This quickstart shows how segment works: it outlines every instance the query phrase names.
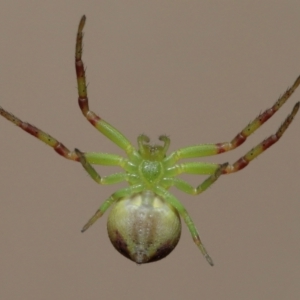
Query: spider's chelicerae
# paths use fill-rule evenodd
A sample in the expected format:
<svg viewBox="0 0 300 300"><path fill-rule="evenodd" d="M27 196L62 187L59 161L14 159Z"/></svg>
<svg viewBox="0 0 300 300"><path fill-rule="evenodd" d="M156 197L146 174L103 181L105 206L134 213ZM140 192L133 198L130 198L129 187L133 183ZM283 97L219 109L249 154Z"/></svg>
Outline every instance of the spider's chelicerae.
<svg viewBox="0 0 300 300"><path fill-rule="evenodd" d="M21 120L0 107L0 114L13 123L53 148L59 154L68 159L79 162L94 181L100 184L112 184L127 181L129 186L121 189L112 194L100 207L83 228L82 232L86 231L96 220L102 216L109 207L113 205L108 218L107 228L110 239L115 248L123 255L139 264L160 260L169 254L175 247L179 240L181 232L181 224L180 217L185 221L194 241L210 265L214 264L201 241L197 230L190 216L179 200L168 191L170 187L174 186L182 191L192 195L198 195L207 189L223 174L228 174L239 171L245 167L255 158L279 140L292 121L298 111L300 102L296 103L291 113L285 120L276 132L248 152L242 157L232 164L227 163L221 164L197 162L189 162L177 163L181 159L202 157L220 154L234 149L241 145L248 137L277 112L293 93L300 83L300 75L292 86L279 98L273 106L262 113L252 122L248 125L229 142L213 144L202 144L182 148L168 155L167 154L171 139L164 135L160 136L161 146L149 144L149 138L143 134L138 137L138 149L135 149L124 135L89 109L84 65L82 61L82 49L83 29L86 19L83 15L79 24L76 43L75 63L79 96L78 100L81 111L90 123L105 136L126 152L126 158L113 154L90 152L82 152L77 149L71 151L56 139L37 128ZM177 176L184 173L188 174L207 175L210 176L195 188ZM102 177L97 173L91 164L121 167L125 171Z"/></svg>

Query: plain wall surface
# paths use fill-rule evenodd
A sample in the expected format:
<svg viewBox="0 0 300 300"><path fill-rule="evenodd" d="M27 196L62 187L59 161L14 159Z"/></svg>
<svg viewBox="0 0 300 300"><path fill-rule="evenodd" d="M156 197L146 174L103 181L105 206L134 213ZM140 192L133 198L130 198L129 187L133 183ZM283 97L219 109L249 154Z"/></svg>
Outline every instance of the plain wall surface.
<svg viewBox="0 0 300 300"><path fill-rule="evenodd" d="M0 105L20 118L46 131L72 149L76 147L83 151L98 151L122 154L121 150L95 130L83 117L78 106L74 62L75 36L80 17L86 13L83 59L86 65L90 108L121 131L136 145L136 137L142 133L148 134L154 144L161 133L171 137L170 151L189 145L229 141L262 111L270 107L300 73L300 1L225 1L170 1L2 1L0 13ZM0 299L73 299L192 299L265 300L300 299L300 163L299 159L300 137L300 114L279 142L264 153L241 172L220 178L216 184L201 195L194 197L172 189L190 213L215 264L210 267L194 244L184 223L181 240L172 254L159 262L138 266L115 251L106 234L106 215L82 235L81 228L108 196L123 185L99 186L91 180L79 164L61 158L50 148L0 117L0 145L1 157L0 180ZM265 138L274 133L300 98L300 88L279 111L243 145L231 153L202 159L213 162L233 162ZM98 167L101 175L117 172L118 168ZM205 178L201 176L185 176L194 186Z"/></svg>

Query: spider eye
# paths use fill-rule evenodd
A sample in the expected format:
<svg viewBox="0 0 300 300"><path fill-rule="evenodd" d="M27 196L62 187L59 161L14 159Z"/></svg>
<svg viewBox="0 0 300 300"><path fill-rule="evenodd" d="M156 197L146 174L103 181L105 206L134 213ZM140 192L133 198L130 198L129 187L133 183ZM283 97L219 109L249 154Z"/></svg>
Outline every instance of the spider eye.
<svg viewBox="0 0 300 300"><path fill-rule="evenodd" d="M151 191L145 191L128 198L122 199L116 202L110 213L107 226L109 237L113 245L122 255L139 264L157 261L167 256L176 246L179 240L181 232L181 223L179 215L175 209Z"/></svg>

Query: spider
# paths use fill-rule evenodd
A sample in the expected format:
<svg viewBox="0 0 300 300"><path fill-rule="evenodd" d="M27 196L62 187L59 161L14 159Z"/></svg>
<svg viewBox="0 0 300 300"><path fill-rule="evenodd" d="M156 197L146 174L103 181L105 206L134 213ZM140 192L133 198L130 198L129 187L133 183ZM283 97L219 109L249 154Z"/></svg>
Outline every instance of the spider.
<svg viewBox="0 0 300 300"><path fill-rule="evenodd" d="M273 106L262 113L233 138L230 142L211 144L200 144L179 149L168 155L167 151L171 140L165 135L158 136L163 145L149 145L150 140L145 134L137 137L138 150L134 147L124 135L89 109L85 71L82 59L82 47L83 33L86 17L82 16L77 30L75 61L80 109L85 117L94 127L126 153L126 158L113 154L93 152L82 152L77 149L71 151L55 138L30 124L22 121L7 111L0 107L0 114L7 119L22 129L53 148L57 153L67 159L79 162L94 181L99 184L112 184L127 181L129 186L116 191L106 200L84 226L81 232L85 231L113 205L108 218L107 227L109 237L113 245L122 255L139 264L152 262L165 258L176 246L181 236L181 218L185 222L192 236L193 240L204 256L209 264L213 266L213 262L200 239L198 232L186 209L177 198L168 191L172 186L188 194L197 195L203 192L213 184L223 174L228 174L236 172L244 168L255 158L279 140L293 120L299 109L300 102L296 103L292 111L279 128L275 134L271 135L232 164L227 163L219 164L215 163L189 162L178 163L179 160L220 154L234 149L243 144L248 137L277 112L293 93L300 84L300 75L292 86L277 100ZM120 166L125 171L113 174L104 177L99 175L92 165ZM195 187L176 176L184 174L208 175L207 179Z"/></svg>

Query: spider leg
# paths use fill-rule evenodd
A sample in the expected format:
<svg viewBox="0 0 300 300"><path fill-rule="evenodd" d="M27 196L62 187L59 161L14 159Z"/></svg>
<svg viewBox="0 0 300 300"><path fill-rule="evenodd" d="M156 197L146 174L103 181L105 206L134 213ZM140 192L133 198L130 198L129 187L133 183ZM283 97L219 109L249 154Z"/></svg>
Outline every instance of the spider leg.
<svg viewBox="0 0 300 300"><path fill-rule="evenodd" d="M118 166L122 167L126 169L127 163L128 160L118 155L105 153L93 152L84 152L84 156L87 161L91 164L101 165L110 166Z"/></svg>
<svg viewBox="0 0 300 300"><path fill-rule="evenodd" d="M129 181L130 175L131 174L123 173L115 173L108 176L102 177L98 174L98 173L88 161L85 156L86 154L77 149L74 150L74 151L83 167L93 180L99 184L103 185L112 184L118 183L126 180Z"/></svg>
<svg viewBox="0 0 300 300"><path fill-rule="evenodd" d="M0 107L0 114L5 118L13 123L28 133L47 144L47 145L51 147L59 154L65 158L71 160L75 161L79 161L79 158L75 151L71 151L65 146L55 138L36 127L26 122L24 122L17 117ZM127 160L120 156L112 154L91 152L84 154L87 161L90 163L113 166L118 166L126 168L126 164Z"/></svg>
<svg viewBox="0 0 300 300"><path fill-rule="evenodd" d="M167 167L166 165L165 177L172 177L177 176L184 173L187 174L207 175L211 175L212 174L220 167L220 164L215 163L199 162L187 162L180 164L176 164L173 166Z"/></svg>
<svg viewBox="0 0 300 300"><path fill-rule="evenodd" d="M114 202L122 198L131 196L132 194L141 192L144 188L144 186L142 185L132 185L134 186L127 187L119 190L111 195L108 199L104 201L96 212L89 220L84 226L80 232L84 232L99 219Z"/></svg>
<svg viewBox="0 0 300 300"><path fill-rule="evenodd" d="M8 112L1 107L0 108L0 115L1 115L28 133L32 135L38 139L42 141L54 149L57 153L66 158L71 160L78 161L78 157L76 153L73 151L71 151L67 148L60 142L48 134L28 123L24 122L12 114Z"/></svg>
<svg viewBox="0 0 300 300"><path fill-rule="evenodd" d="M215 182L216 182L221 175L224 174L226 169L227 169L228 163L223 163L225 164L218 165L213 174L205 180L195 188L185 181L181 179L177 178L167 178L163 180L163 184L165 182L167 187L174 186L178 189L186 193L194 195L197 195L203 192L208 188Z"/></svg>
<svg viewBox="0 0 300 300"><path fill-rule="evenodd" d="M214 144L205 144L188 147L180 149L170 154L166 160L173 164L180 159L198 157L208 156L220 154L234 149L244 143L246 139L275 114L290 97L294 92L300 83L300 75L291 87L287 89L285 93L277 100L273 106L262 113L242 130L241 132L237 134L231 142L227 142ZM293 110L296 110L299 105L297 102Z"/></svg>
<svg viewBox="0 0 300 300"><path fill-rule="evenodd" d="M155 187L155 192L176 209L182 218L185 222L190 232L195 243L198 247L206 259L208 263L212 266L214 265L212 260L200 239L198 232L194 224L193 220L192 220L184 206L180 203L176 197L171 194L166 190L162 187L158 186Z"/></svg>
<svg viewBox="0 0 300 300"><path fill-rule="evenodd" d="M89 110L87 91L86 78L84 64L82 60L82 52L83 28L87 17L83 16L80 21L78 28L76 43L75 60L75 65L77 77L78 93L79 96L78 101L81 110L83 114L86 118L96 129L126 152L128 154L133 153L134 149L128 139L115 128L111 125L98 116L93 112Z"/></svg>
<svg viewBox="0 0 300 300"><path fill-rule="evenodd" d="M278 141L282 136L293 120L299 109L300 103L299 101L294 107L291 113L286 119L282 125L279 128L276 133L267 138L252 149L242 157L236 161L236 162L231 165L228 165L226 169L223 172L223 174L227 174L231 173L236 172L244 168L255 158L262 153L267 149Z"/></svg>

